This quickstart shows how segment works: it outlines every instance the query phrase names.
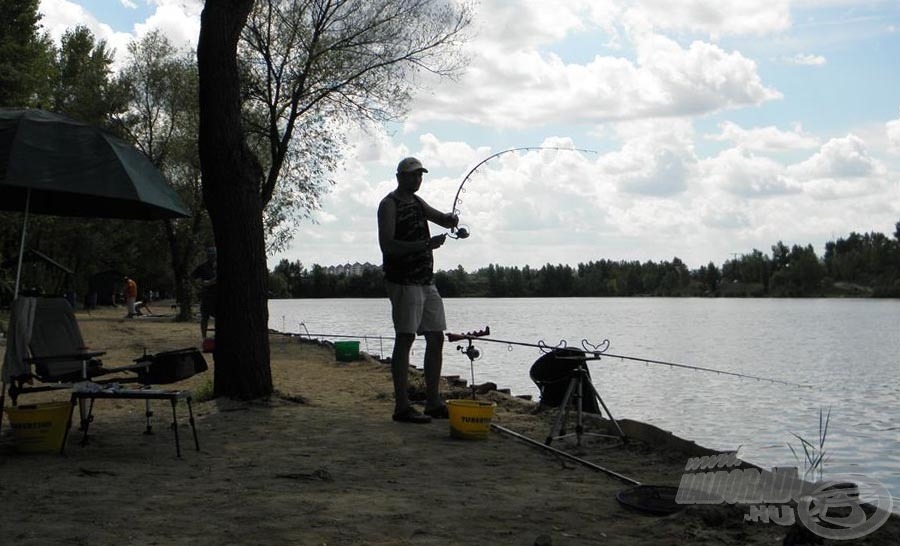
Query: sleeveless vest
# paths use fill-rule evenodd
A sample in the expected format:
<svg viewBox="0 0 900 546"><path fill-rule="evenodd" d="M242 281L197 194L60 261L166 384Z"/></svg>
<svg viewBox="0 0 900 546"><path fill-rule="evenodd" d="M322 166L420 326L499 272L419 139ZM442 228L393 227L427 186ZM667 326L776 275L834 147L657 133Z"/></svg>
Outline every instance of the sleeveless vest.
<svg viewBox="0 0 900 546"><path fill-rule="evenodd" d="M396 284L413 285L427 285L433 283L433 256L431 248L403 255L389 254L383 254L383 268L385 279ZM424 241L430 238L430 233L423 205L420 199L415 196L412 202L401 202L393 194L389 194L388 198L392 199L396 206L395 239L403 241Z"/></svg>

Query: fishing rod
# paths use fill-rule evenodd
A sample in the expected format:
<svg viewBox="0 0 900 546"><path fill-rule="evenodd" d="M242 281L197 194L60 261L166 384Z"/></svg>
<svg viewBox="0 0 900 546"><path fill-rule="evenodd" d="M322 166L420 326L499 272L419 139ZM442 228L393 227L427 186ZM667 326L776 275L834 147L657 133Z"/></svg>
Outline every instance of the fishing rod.
<svg viewBox="0 0 900 546"><path fill-rule="evenodd" d="M460 334L446 333L449 342L467 340L470 344L475 340L507 345L511 351L513 346L520 346L537 348L546 353L561 349L566 349L579 352L584 356L578 356L560 357L565 358L591 360L600 360L604 358L617 358L623 361L633 361L647 364L660 365L697 371L707 372L772 383L805 388L812 388L812 386L781 380L704 367L654 359L609 353L607 351L610 345L609 340L605 339L600 343L595 345L583 338L582 343L582 348L574 347L569 347L566 341L562 340L553 347L541 340L537 343L532 343L491 338L489 338L491 328L487 327L483 330Z"/></svg>
<svg viewBox="0 0 900 546"><path fill-rule="evenodd" d="M521 151L550 150L576 152L599 154L600 152L596 150L584 149L568 147L544 146L533 146L529 147L519 147L503 150L495 153L485 158L476 164L465 176L460 184L454 197L453 204L451 208L451 214L455 216L459 217L460 213L459 206L462 202L460 198L460 194L465 192L464 186L469 179L482 165L495 158L509 153ZM457 239L464 239L469 237L470 233L469 229L464 226L456 226L450 229L449 237Z"/></svg>
<svg viewBox="0 0 900 546"><path fill-rule="evenodd" d="M640 482L634 479L581 458L564 451L557 449L516 432L510 429L497 424L491 423L490 427L495 430L499 431L538 447L551 452L556 455L573 461L618 479L626 483L633 485L640 486Z"/></svg>
<svg viewBox="0 0 900 546"><path fill-rule="evenodd" d="M486 327L482 330L459 334L449 332L445 334L449 342L462 341L481 341L506 345L511 351L513 346L518 346L536 348L545 354L561 349L566 349L579 352L584 356L571 356L562 358L593 360L600 360L605 357L651 365L658 365L730 376L745 379L804 388L814 388L810 385L770 378L662 360L616 354L607 352L610 346L609 339L604 339L600 344L593 344L583 338L581 348L569 346L565 339L554 345L550 345L541 340L535 343L501 339L490 337L490 327ZM299 324L307 331L296 335L309 337L340 338L383 340L394 341L394 337L367 335L353 335L318 333L310 333L303 322ZM460 351L467 355L478 355L477 349L472 348ZM475 356L469 360L476 360Z"/></svg>

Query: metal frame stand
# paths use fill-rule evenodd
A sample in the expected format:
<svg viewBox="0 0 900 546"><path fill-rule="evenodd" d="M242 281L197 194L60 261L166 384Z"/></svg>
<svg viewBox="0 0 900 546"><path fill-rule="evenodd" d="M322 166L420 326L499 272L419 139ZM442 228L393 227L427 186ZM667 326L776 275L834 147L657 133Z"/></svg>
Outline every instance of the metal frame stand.
<svg viewBox="0 0 900 546"><path fill-rule="evenodd" d="M577 439L577 446L582 446L582 437L585 435L601 437L621 438L624 443L628 439L591 382L588 375L584 357L579 359L579 363L572 373L566 393L559 407L559 413L550 432L545 441L545 445L549 446L553 440L565 438L574 435ZM594 397L606 413L618 432L616 436L606 434L592 433L585 432L582 406L585 394ZM576 424L574 433L565 433L564 429L572 403L576 410Z"/></svg>

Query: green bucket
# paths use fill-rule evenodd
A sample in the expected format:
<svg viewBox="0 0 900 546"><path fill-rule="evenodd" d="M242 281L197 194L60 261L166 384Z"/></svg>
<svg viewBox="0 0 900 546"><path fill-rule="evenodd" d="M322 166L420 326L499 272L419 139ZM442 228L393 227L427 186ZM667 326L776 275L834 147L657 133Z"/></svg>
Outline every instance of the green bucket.
<svg viewBox="0 0 900 546"><path fill-rule="evenodd" d="M359 359L359 349L360 341L339 341L334 342L335 356L338 361L346 362L354 361Z"/></svg>

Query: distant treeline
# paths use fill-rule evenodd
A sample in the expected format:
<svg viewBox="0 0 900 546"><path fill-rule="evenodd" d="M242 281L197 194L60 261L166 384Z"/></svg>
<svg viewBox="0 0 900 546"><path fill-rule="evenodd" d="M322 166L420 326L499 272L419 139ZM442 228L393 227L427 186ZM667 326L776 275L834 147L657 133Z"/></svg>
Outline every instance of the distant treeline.
<svg viewBox="0 0 900 546"><path fill-rule="evenodd" d="M824 256L818 257L812 245L787 247L781 241L772 246L770 255L757 250L724 262L720 267L712 263L693 269L676 257L669 261L653 262L597 260L572 266L547 264L539 268L492 265L468 273L461 266L453 270L436 272L435 282L444 297L612 297L645 296L766 297L858 296L867 297L900 297L900 221L892 238L880 233L853 234L826 244ZM369 271L357 276L328 274L324 268L317 265L307 270L301 263L282 260L270 275L272 297L286 298L384 297L383 279L380 270Z"/></svg>

